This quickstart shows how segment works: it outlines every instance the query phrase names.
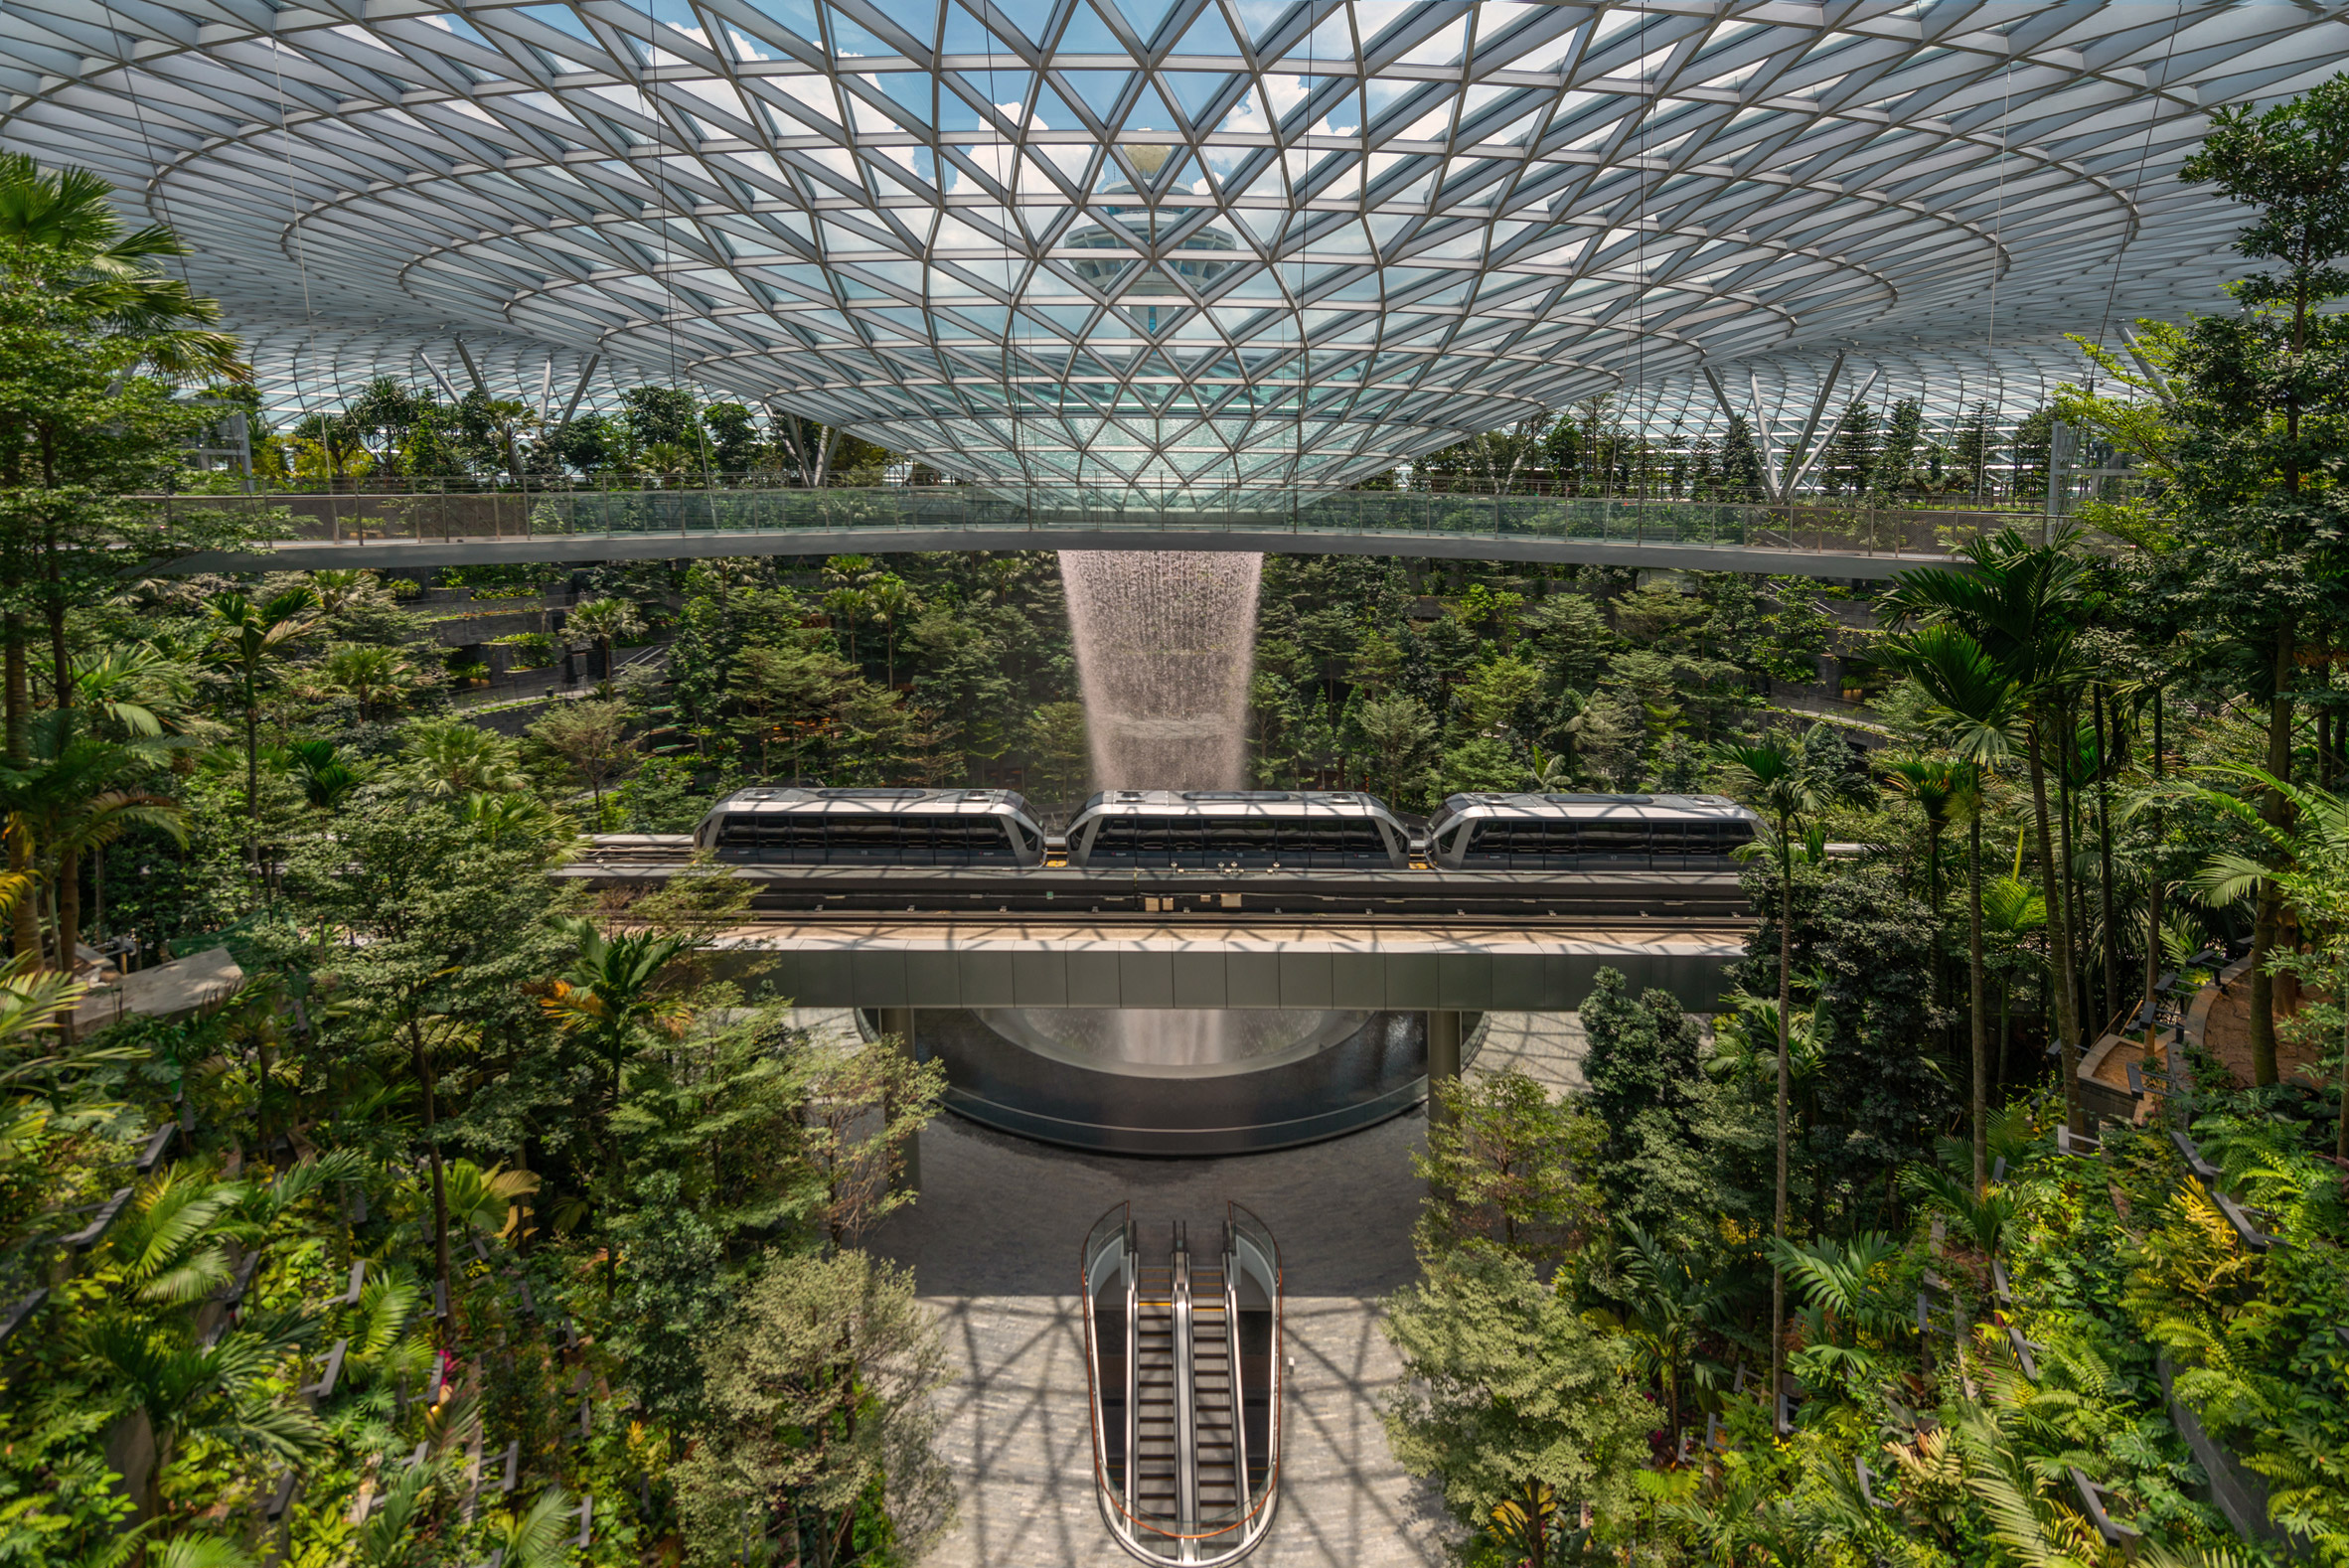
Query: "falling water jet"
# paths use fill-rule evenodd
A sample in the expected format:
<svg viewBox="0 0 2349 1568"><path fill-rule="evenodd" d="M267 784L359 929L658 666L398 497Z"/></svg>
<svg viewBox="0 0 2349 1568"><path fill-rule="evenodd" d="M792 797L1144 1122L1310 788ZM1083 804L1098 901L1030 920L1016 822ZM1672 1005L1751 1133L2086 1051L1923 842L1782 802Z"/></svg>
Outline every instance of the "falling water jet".
<svg viewBox="0 0 2349 1568"><path fill-rule="evenodd" d="M1261 554L1184 551L1060 551L1060 558L1097 789L1233 789L1246 782L1245 717L1252 669L1262 558Z"/></svg>

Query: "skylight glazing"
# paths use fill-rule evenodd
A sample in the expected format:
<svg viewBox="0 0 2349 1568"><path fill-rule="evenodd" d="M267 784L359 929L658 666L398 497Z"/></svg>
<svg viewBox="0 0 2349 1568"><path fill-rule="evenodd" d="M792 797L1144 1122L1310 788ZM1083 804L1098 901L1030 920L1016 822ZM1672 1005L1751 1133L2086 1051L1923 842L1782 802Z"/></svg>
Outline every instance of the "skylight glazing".
<svg viewBox="0 0 2349 1568"><path fill-rule="evenodd" d="M2349 60L2345 7L2273 4L1563 4L1367 0L644 0L421 8L333 0L271 8L235 0L17 0L0 13L0 143L108 174L138 214L172 222L198 248L189 276L269 344L336 342L325 364L453 363L453 340L492 344L517 396L598 353L609 366L838 422L959 475L1091 484L1334 482L1608 390L1639 408L1715 367L2047 346L2063 331L2222 304L2237 214L2173 177L2215 104L2296 91Z"/></svg>

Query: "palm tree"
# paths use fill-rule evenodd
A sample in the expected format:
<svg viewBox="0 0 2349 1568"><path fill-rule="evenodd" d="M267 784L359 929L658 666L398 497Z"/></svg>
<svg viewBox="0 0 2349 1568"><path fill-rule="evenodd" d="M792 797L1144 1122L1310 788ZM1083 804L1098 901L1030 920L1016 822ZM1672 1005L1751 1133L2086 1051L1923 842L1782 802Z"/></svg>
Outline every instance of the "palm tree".
<svg viewBox="0 0 2349 1568"><path fill-rule="evenodd" d="M142 1496L135 1499L146 1518L160 1515L162 1480L185 1439L197 1435L224 1447L287 1463L304 1461L326 1448L325 1433L311 1413L269 1397L269 1384L279 1373L284 1354L280 1345L254 1334L234 1331L209 1347L190 1347L172 1331L139 1322L121 1313L109 1313L91 1320L81 1331L79 1349L103 1371L118 1410L144 1418L153 1439L155 1457Z"/></svg>
<svg viewBox="0 0 2349 1568"><path fill-rule="evenodd" d="M258 695L263 675L283 661L285 650L315 626L315 595L305 586L285 590L257 604L238 591L220 594L206 604L209 625L208 660L231 670L239 685L243 710L246 762L246 851L249 867L257 882L261 875L258 840Z"/></svg>
<svg viewBox="0 0 2349 1568"><path fill-rule="evenodd" d="M644 1034L655 1030L675 1036L690 1018L685 1000L674 994L673 965L702 942L693 935L635 931L607 937L586 917L564 921L564 930L576 945L577 956L540 1003L560 1029L585 1040L603 1067L603 1084L607 1213L616 1213L624 1197L624 1155L614 1122L619 1106L625 1064ZM607 1289L616 1281L616 1257L607 1257Z"/></svg>
<svg viewBox="0 0 2349 1568"><path fill-rule="evenodd" d="M369 568L315 570L309 574L310 584L323 614L331 615L363 598L377 586L377 574Z"/></svg>
<svg viewBox="0 0 2349 1568"><path fill-rule="evenodd" d="M623 599L607 596L581 605L570 614L568 627L593 639L603 654L604 685L608 688L614 674L613 652L616 641L638 634L643 628L643 618L635 605Z"/></svg>
<svg viewBox="0 0 2349 1568"><path fill-rule="evenodd" d="M367 780L376 770L374 763L343 754L332 741L316 739L297 741L271 752L273 762L287 770L300 784L311 807L330 812L338 808L351 791Z"/></svg>
<svg viewBox="0 0 2349 1568"><path fill-rule="evenodd" d="M71 360L29 370L0 433L0 483L26 503L10 508L14 542L0 556L0 708L5 715L6 761L22 770L30 766L27 607L37 600L46 616L58 710L64 722L78 688L69 647L67 574L75 556L86 563L119 536L113 498L90 486L115 444L130 377L145 374L178 384L249 382L233 338L209 329L221 319L221 307L161 272L162 261L190 253L170 229L156 225L126 232L106 180L87 170L43 171L29 155L0 153L0 285L12 300L12 328L32 334L25 343L71 344ZM13 938L20 952L38 952L40 936L28 900L14 911ZM47 356L28 347L20 359L30 366ZM12 857L9 872L22 876L28 868Z"/></svg>
<svg viewBox="0 0 2349 1568"><path fill-rule="evenodd" d="M826 613L848 629L849 659L852 665L859 664L857 634L860 621L873 610L873 601L870 592L859 587L846 586L836 588L824 595L821 604Z"/></svg>
<svg viewBox="0 0 2349 1568"><path fill-rule="evenodd" d="M2204 771L2258 785L2271 797L2279 793L2290 808L2281 827L2271 820L2272 813L2225 791L2203 788L2196 795L2206 806L2254 835L2261 853L2221 852L2210 857L2188 884L2206 904L2224 905L2260 886L2271 886L2299 915L2303 930L2315 939L2316 953L2289 955L2285 962L2321 977L2335 998L2349 996L2349 799L2318 788L2297 786L2262 769L2227 765ZM2349 1034L2345 1034L2341 1108L2336 1133L2335 1160L2349 1163Z"/></svg>
<svg viewBox="0 0 2349 1568"><path fill-rule="evenodd" d="M71 974L75 970L81 929L78 865L82 856L114 841L132 827L156 828L185 843L185 817L177 803L168 797L124 786L145 760L128 747L85 735L68 740L63 751L40 759L30 776L0 768L8 804L8 833L23 846L25 859L48 889L55 934L57 967Z"/></svg>
<svg viewBox="0 0 2349 1568"><path fill-rule="evenodd" d="M1778 1060L1775 1097L1776 1169L1773 1238L1784 1247L1790 1207L1789 1107L1792 1075L1787 1027L1792 1010L1793 909L1792 848L1796 822L1822 809L1827 798L1798 749L1777 735L1755 743L1721 745L1717 755L1742 778L1745 796L1767 819L1766 851L1775 855L1780 878L1780 945L1778 1007ZM1776 1401L1782 1384L1785 1329L1785 1270L1774 1258L1773 1272L1770 1397L1776 1424Z"/></svg>
<svg viewBox="0 0 2349 1568"><path fill-rule="evenodd" d="M508 793L528 788L519 764L519 748L513 739L459 719L419 721L408 726L402 754L402 771L415 785L434 798L461 797L476 793Z"/></svg>
<svg viewBox="0 0 2349 1568"><path fill-rule="evenodd" d="M2060 848L2053 829L2046 784L2048 762L2071 731L2069 719L2084 673L2077 638L2086 617L2090 586L2087 567L2072 549L2077 535L2067 532L2048 545L2030 546L2012 529L1967 544L1965 568L1905 571L1884 603L1897 620L1949 625L1967 634L1990 665L1990 679L2004 678L2020 710L2043 885L2052 924L2056 1008L2068 1121L2075 1133L2085 1132L2077 1078L2082 1011L2075 951L2077 923L2065 889L2071 858L2067 816Z"/></svg>
<svg viewBox="0 0 2349 1568"><path fill-rule="evenodd" d="M1673 1253L1636 1223L1627 1225L1629 1240L1620 1249L1619 1260L1632 1291L1631 1310L1623 1326L1636 1348L1642 1375L1655 1378L1664 1395L1669 1430L1676 1444L1682 1429L1682 1370L1704 1385L1717 1369L1696 1364L1698 1343L1711 1327L1722 1303L1724 1287L1711 1271L1691 1267L1688 1257Z"/></svg>
<svg viewBox="0 0 2349 1568"><path fill-rule="evenodd" d="M157 224L125 233L109 184L95 172L72 168L45 174L28 154L0 154L0 245L9 251L8 270L42 287L65 309L89 314L109 336L138 336L141 363L155 374L181 384L248 381L235 337L205 329L223 318L219 303L195 295L185 280L165 275L159 263L191 253L171 229Z"/></svg>
<svg viewBox="0 0 2349 1568"><path fill-rule="evenodd" d="M2045 931L2047 919L2044 895L2017 875L1999 875L1983 883L1982 906L1986 949L1994 943L1998 951L1998 1017L1993 1055L1993 1090L2002 1089L2006 1050L2010 1029L2010 1006L2013 978L2026 951L2023 943L2035 933ZM2201 947L2199 939L2186 951L2191 952ZM2018 841L2017 869L2020 862L2020 846Z"/></svg>
<svg viewBox="0 0 2349 1568"><path fill-rule="evenodd" d="M1986 1032L1981 848L1982 787L1986 772L2011 753L2015 739L2026 732L2023 692L1966 631L1953 624L1936 624L1888 641L1885 662L1909 675L1931 699L1933 717L1958 754L1962 774L1950 781L1968 824L1968 964L1971 1069L1970 1111L1975 1191L1986 1192L1989 1178L1986 1137L1989 1065Z"/></svg>
<svg viewBox="0 0 2349 1568"><path fill-rule="evenodd" d="M893 574L883 574L865 591L871 613L883 624L885 640L885 678L887 686L894 688L893 639L901 621L920 610L921 602L902 579Z"/></svg>
<svg viewBox="0 0 2349 1568"><path fill-rule="evenodd" d="M363 721L404 705L417 675L415 666L401 650L379 644L340 644L328 650L317 669L329 691L352 699Z"/></svg>

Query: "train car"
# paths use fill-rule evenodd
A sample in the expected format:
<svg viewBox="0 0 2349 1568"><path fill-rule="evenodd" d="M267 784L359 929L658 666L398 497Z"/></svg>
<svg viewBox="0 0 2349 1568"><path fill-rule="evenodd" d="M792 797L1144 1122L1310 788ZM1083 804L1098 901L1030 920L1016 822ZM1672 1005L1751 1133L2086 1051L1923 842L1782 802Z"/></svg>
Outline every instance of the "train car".
<svg viewBox="0 0 2349 1568"><path fill-rule="evenodd" d="M1755 838L1760 818L1725 797L1707 795L1477 794L1448 796L1429 823L1429 861L1441 870L1728 870L1737 867L1736 851Z"/></svg>
<svg viewBox="0 0 2349 1568"><path fill-rule="evenodd" d="M1410 864L1408 832L1382 802L1369 794L1344 792L1166 791L1111 791L1092 796L1067 830L1068 864L1079 867L1158 867L1208 870L1225 867L1300 869L1407 869Z"/></svg>
<svg viewBox="0 0 2349 1568"><path fill-rule="evenodd" d="M696 848L714 850L721 860L774 864L851 866L1032 867L1044 863L1044 835L1019 794L1004 790L891 788L764 788L739 791L715 803L694 833Z"/></svg>

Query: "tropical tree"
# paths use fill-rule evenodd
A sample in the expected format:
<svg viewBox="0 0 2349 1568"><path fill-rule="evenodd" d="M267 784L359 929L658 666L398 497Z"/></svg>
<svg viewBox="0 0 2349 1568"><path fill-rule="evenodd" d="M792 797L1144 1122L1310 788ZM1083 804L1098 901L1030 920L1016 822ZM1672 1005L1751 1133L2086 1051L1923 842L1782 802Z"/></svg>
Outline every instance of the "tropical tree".
<svg viewBox="0 0 2349 1568"><path fill-rule="evenodd" d="M1884 605L1896 620L1951 625L1970 638L1981 659L1971 660L1962 645L1949 644L1951 659L1970 667L1981 699L2019 717L2031 788L2043 893L2050 913L2055 1000L2068 1119L2076 1133L2084 1131L2077 1078L2083 1012L2075 950L2078 922L2066 888L2071 858L2069 812L2062 813L2062 843L2057 842L2047 790L2048 765L2072 730L2072 717L2084 670L2077 640L2087 618L2091 590L2087 567L2074 549L2076 535L2067 532L2048 544L2032 546L2012 529L1967 543L1961 568L1903 572Z"/></svg>
<svg viewBox="0 0 2349 1568"><path fill-rule="evenodd" d="M84 735L67 740L62 753L40 756L35 772L20 775L0 764L0 797L7 801L9 838L41 883L51 890L56 966L71 973L76 968L81 925L79 862L81 857L112 842L133 827L149 827L185 843L184 815L172 798L135 787L130 781L149 764L130 747ZM52 737L58 729L52 721L41 726ZM38 943L22 951L38 955Z"/></svg>
<svg viewBox="0 0 2349 1568"><path fill-rule="evenodd" d="M403 706L414 690L418 675L416 667L403 650L380 644L348 643L331 647L316 668L328 691L353 700L363 721Z"/></svg>
<svg viewBox="0 0 2349 1568"><path fill-rule="evenodd" d="M1424 1260L1422 1277L1387 1302L1385 1328L1406 1373L1382 1413L1393 1455L1409 1475L1434 1477L1454 1517L1473 1528L1484 1524L1496 1506L1541 1486L1560 1497L1588 1503L1603 1519L1628 1507L1635 1474L1645 1467L1653 1410L1624 1376L1626 1347L1578 1315L1569 1297L1542 1283L1529 1263L1490 1247L1473 1246L1435 1254Z"/></svg>
<svg viewBox="0 0 2349 1568"><path fill-rule="evenodd" d="M875 607L873 597L866 588L855 586L840 586L826 593L820 602L826 614L847 630L849 660L853 666L858 664L858 630L860 623L873 613Z"/></svg>
<svg viewBox="0 0 2349 1568"><path fill-rule="evenodd" d="M1888 641L1885 662L1909 675L1932 701L1931 714L1960 759L1936 774L1935 781L1968 823L1968 1006L1971 1058L1970 1119L1972 1132L1975 1192L1986 1192L1989 1179L1986 1135L1990 1069L1987 1037L1981 827L1984 782L1990 770L2009 755L2017 738L2027 738L2022 690L1961 627L1941 623Z"/></svg>
<svg viewBox="0 0 2349 1568"><path fill-rule="evenodd" d="M126 232L105 180L85 170L45 171L24 154L0 154L0 708L6 730L0 758L20 773L31 771L30 611L44 617L63 747L78 691L68 633L69 605L115 592L125 572L157 553L178 554L196 542L187 519L160 520L136 497L178 466L186 438L217 415L176 398L179 384L246 380L234 340L213 330L221 309L162 271L162 263L188 252L171 231L158 225ZM39 950L29 902L19 902L12 934L20 952ZM242 528L225 521L197 528L223 542ZM27 870L12 847L11 871Z"/></svg>
<svg viewBox="0 0 2349 1568"><path fill-rule="evenodd" d="M592 639L603 655L604 684L607 690L614 672L613 655L615 643L643 631L643 617L635 605L625 600L607 596L579 606L569 617L566 627Z"/></svg>
<svg viewBox="0 0 2349 1568"><path fill-rule="evenodd" d="M246 763L246 851L249 869L257 884L261 876L258 836L259 796L258 790L260 692L265 678L284 663L288 649L315 626L315 596L306 586L290 588L258 603L234 590L217 596L206 604L208 633L207 660L227 670L237 684L243 722Z"/></svg>
<svg viewBox="0 0 2349 1568"><path fill-rule="evenodd" d="M603 810L602 786L628 769L637 749L628 732L631 720L626 705L619 701L582 701L553 704L546 716L529 727L525 737L541 751L559 759L592 792L597 826L601 827Z"/></svg>
<svg viewBox="0 0 2349 1568"><path fill-rule="evenodd" d="M868 1499L885 1493L908 1528L896 1543L910 1561L924 1545L919 1523L934 1516L941 1469L932 1451L929 1400L945 1379L944 1348L929 1315L916 1299L910 1272L858 1251L772 1257L702 1357L709 1423L695 1430L688 1457L675 1468L685 1532L697 1562L771 1560L828 1568L856 1559L855 1528Z"/></svg>
<svg viewBox="0 0 2349 1568"><path fill-rule="evenodd" d="M560 932L575 946L575 958L554 981L540 1005L562 1031L582 1040L596 1059L601 1077L599 1125L603 1134L607 1214L617 1214L625 1198L624 1149L614 1119L620 1106L624 1073L629 1059L653 1035L675 1038L692 1017L683 986L688 971L678 962L703 943L693 934L636 931L607 936L588 918L573 918L559 923ZM607 1287L616 1280L616 1253L607 1255Z"/></svg>
<svg viewBox="0 0 2349 1568"><path fill-rule="evenodd" d="M193 1438L284 1463L300 1463L325 1449L325 1434L314 1416L275 1397L274 1386L282 1370L283 1347L260 1334L232 1331L208 1346L189 1345L176 1328L150 1324L130 1313L108 1313L89 1320L81 1330L78 1349L104 1371L119 1410L144 1422L156 1452L139 1507L149 1519L162 1515L161 1479L185 1442Z"/></svg>
<svg viewBox="0 0 2349 1568"><path fill-rule="evenodd" d="M884 632L884 678L887 685L894 689L894 647L897 630L905 620L920 613L921 602L904 581L892 572L876 579L865 592L870 613L881 622Z"/></svg>
<svg viewBox="0 0 2349 1568"><path fill-rule="evenodd" d="M1617 1256L1627 1287L1627 1310L1614 1318L1635 1345L1638 1370L1644 1378L1653 1379L1662 1390L1670 1434L1676 1443L1682 1432L1684 1380L1691 1378L1708 1387L1716 1380L1721 1368L1699 1360L1699 1343L1715 1330L1726 1292L1723 1278L1635 1225L1626 1226L1627 1239Z"/></svg>
<svg viewBox="0 0 2349 1568"><path fill-rule="evenodd" d="M1758 742L1721 745L1717 755L1742 781L1741 793L1765 816L1767 833L1762 848L1775 860L1780 881L1778 1015L1778 1064L1775 1093L1776 1161L1773 1238L1783 1246L1787 1235L1790 1201L1789 1126L1792 1070L1787 1027L1792 1015L1794 837L1798 822L1824 808L1829 794L1807 765L1802 749L1775 736ZM1775 1399L1783 1372L1785 1314L1784 1270L1774 1258L1772 1295L1771 1397Z"/></svg>
<svg viewBox="0 0 2349 1568"><path fill-rule="evenodd" d="M2297 914L2314 951L2279 954L2270 962L2302 973L2325 987L2329 1000L2309 1013L2335 1026L2344 1051L2335 1159L2349 1164L2349 799L2315 787L2297 786L2257 768L2222 767L2209 770L2281 795L2290 809L2286 826L2276 826L2266 810L2226 791L2204 788L2197 793L2204 805L2252 835L2256 852L2224 851L2210 857L2188 884L2207 903L2230 904L2263 882L2271 884Z"/></svg>
<svg viewBox="0 0 2349 1568"><path fill-rule="evenodd" d="M432 798L457 798L479 793L509 793L527 789L515 740L461 719L421 720L407 726L401 754L401 774Z"/></svg>

